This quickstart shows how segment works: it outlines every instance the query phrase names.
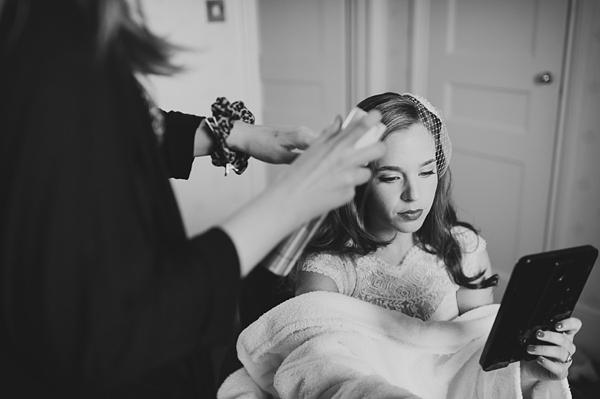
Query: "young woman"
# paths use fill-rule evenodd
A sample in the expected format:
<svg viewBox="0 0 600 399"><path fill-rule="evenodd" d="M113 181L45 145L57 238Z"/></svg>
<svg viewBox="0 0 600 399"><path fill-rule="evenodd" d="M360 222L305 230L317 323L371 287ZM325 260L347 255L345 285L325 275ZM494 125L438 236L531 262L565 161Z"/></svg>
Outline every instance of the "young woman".
<svg viewBox="0 0 600 399"><path fill-rule="evenodd" d="M309 244L293 275L297 295L311 291L332 291L353 297L424 320L450 320L470 310L493 302L492 291L499 278L492 271L485 241L470 224L458 221L451 197L450 174L448 168L451 152L451 144L440 113L425 99L409 94L384 93L364 99L358 106L367 111L375 109L382 113L382 122L388 127L382 138L388 149L386 155L370 164L373 175L370 181L359 188L352 202L329 213L319 231ZM556 325L557 332L540 330L537 338L549 344L529 347L529 353L538 355L537 361L523 362L521 370L524 390L538 379L561 379L566 377L575 348L571 341L582 325L578 319L570 318Z"/></svg>

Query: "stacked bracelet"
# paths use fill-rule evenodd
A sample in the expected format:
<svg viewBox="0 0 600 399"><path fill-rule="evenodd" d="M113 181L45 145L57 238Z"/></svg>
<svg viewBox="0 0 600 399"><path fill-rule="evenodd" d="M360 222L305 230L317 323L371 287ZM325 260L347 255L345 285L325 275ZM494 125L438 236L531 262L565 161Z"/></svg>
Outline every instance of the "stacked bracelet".
<svg viewBox="0 0 600 399"><path fill-rule="evenodd" d="M247 168L249 156L243 152L232 150L228 147L226 140L229 135L235 121L240 120L247 123L254 124L255 119L252 113L244 106L243 102L239 101L231 103L224 97L218 97L211 107L213 118L207 118L206 123L213 135L213 146L211 152L212 163L216 166L224 166L226 177L230 170L234 170L239 176Z"/></svg>

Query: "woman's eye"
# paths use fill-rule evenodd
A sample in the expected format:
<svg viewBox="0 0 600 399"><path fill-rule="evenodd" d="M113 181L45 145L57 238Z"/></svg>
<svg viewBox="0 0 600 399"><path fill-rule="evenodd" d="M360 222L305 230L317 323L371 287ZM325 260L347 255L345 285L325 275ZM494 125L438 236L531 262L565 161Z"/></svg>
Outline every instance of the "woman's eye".
<svg viewBox="0 0 600 399"><path fill-rule="evenodd" d="M436 174L436 171L434 170L429 170L431 171L426 171L421 173L422 176L427 176L425 177L431 176Z"/></svg>
<svg viewBox="0 0 600 399"><path fill-rule="evenodd" d="M382 176L378 178L380 179L379 180L384 183L388 183L396 181L400 179L400 177L398 176Z"/></svg>

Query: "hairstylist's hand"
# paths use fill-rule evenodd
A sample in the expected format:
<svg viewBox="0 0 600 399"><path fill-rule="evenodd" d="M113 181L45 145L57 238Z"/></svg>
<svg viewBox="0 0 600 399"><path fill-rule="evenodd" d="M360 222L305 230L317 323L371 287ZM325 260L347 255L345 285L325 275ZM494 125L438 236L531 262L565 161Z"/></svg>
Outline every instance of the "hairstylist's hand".
<svg viewBox="0 0 600 399"><path fill-rule="evenodd" d="M380 142L364 149L354 149L355 142L369 129L380 121L380 113L375 111L357 123L352 124L342 131L339 130L341 121L339 118L294 162L290 168L280 175L275 185L279 185L284 189L289 201L294 204L294 211L303 222L327 212L352 200L355 192L355 187L367 182L371 176L371 171L363 166L382 156L385 151L385 145Z"/></svg>
<svg viewBox="0 0 600 399"><path fill-rule="evenodd" d="M569 368L572 363L572 357L577 350L573 342L575 334L581 329L582 323L579 319L571 317L556 324L556 331L538 331L537 335L537 339L548 343L548 345L543 344L531 345L527 350L529 354L538 356L536 360L527 362L521 361L522 377L537 380L560 380L567 377Z"/></svg>
<svg viewBox="0 0 600 399"><path fill-rule="evenodd" d="M242 275L247 274L275 245L303 223L351 200L355 191L355 187L368 181L371 176L371 171L363 166L385 154L385 145L381 142L359 149L354 148L356 141L370 128L379 122L381 115L376 111L371 111L368 116L340 131L341 118L335 121L309 148L294 161L290 168L280 175L266 190L222 224L223 230L227 232L236 246L242 270Z"/></svg>
<svg viewBox="0 0 600 399"><path fill-rule="evenodd" d="M290 163L300 154L292 150L304 150L318 138L319 134L304 126L279 128L263 125L253 125L245 123L241 121L236 121L227 141L229 146L233 149L239 150L257 159L268 163L277 164L285 164Z"/></svg>

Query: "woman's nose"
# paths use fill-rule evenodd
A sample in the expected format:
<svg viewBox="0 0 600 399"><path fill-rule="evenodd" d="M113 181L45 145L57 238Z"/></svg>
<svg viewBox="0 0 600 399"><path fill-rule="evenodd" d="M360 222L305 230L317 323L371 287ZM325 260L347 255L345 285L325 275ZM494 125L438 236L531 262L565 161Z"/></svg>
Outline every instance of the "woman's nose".
<svg viewBox="0 0 600 399"><path fill-rule="evenodd" d="M420 191L417 184L415 184L415 182L410 180L406 180L401 196L401 199L406 202L413 202L419 199L420 197Z"/></svg>

